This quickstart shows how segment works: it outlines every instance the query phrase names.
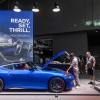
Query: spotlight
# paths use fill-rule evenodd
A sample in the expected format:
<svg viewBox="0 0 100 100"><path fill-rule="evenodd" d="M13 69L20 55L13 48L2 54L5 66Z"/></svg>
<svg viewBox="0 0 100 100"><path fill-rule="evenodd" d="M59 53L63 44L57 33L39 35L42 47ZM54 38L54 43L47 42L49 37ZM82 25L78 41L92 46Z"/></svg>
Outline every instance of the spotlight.
<svg viewBox="0 0 100 100"><path fill-rule="evenodd" d="M56 7L51 10L54 12L60 12L61 10L58 4L56 2L54 6Z"/></svg>
<svg viewBox="0 0 100 100"><path fill-rule="evenodd" d="M13 9L13 11L17 12L21 12L21 9L17 6L15 5Z"/></svg>
<svg viewBox="0 0 100 100"><path fill-rule="evenodd" d="M39 12L40 11L38 7L38 2L36 2L33 6L32 11L35 12Z"/></svg>
<svg viewBox="0 0 100 100"><path fill-rule="evenodd" d="M98 30L95 31L98 32Z"/></svg>
<svg viewBox="0 0 100 100"><path fill-rule="evenodd" d="M39 12L40 10L34 6L33 5L32 11L35 12Z"/></svg>
<svg viewBox="0 0 100 100"><path fill-rule="evenodd" d="M18 7L19 3L17 2L15 2L15 7L14 5L13 11L17 12L21 12L21 9Z"/></svg>

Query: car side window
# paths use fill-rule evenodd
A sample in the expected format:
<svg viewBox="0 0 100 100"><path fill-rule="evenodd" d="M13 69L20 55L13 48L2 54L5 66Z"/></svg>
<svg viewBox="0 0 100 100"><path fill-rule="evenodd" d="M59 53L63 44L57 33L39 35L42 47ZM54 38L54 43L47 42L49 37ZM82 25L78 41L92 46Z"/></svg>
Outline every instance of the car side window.
<svg viewBox="0 0 100 100"><path fill-rule="evenodd" d="M21 66L23 65L21 64L14 64L14 69L17 70L22 70Z"/></svg>
<svg viewBox="0 0 100 100"><path fill-rule="evenodd" d="M27 63L24 63L20 64L14 64L14 69L17 70L29 70L30 68L30 67Z"/></svg>
<svg viewBox="0 0 100 100"><path fill-rule="evenodd" d="M6 65L8 66L4 66L4 68L12 70L14 70L14 69L13 65Z"/></svg>

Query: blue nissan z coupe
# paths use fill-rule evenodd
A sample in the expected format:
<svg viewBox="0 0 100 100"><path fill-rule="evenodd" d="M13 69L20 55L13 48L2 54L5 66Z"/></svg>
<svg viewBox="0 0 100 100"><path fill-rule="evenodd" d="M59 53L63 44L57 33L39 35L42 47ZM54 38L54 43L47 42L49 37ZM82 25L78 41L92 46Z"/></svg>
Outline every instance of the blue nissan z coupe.
<svg viewBox="0 0 100 100"><path fill-rule="evenodd" d="M67 89L72 89L74 85L74 81L73 83L74 78L72 74L67 74L63 71L54 69L50 70L47 69L48 65L49 64L58 57L64 54L64 52L61 52L51 58L43 67L40 67L40 66L29 63L24 63L26 62L20 63L13 63L6 65L4 65L0 66L0 91L3 91L5 89L22 88L27 89L48 90L52 92L61 92Z"/></svg>

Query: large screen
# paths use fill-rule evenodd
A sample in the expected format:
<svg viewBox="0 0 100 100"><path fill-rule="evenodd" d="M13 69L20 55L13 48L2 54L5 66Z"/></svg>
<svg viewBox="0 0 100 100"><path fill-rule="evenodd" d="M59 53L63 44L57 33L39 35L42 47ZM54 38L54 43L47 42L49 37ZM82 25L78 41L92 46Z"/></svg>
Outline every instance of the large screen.
<svg viewBox="0 0 100 100"><path fill-rule="evenodd" d="M6 64L14 62L25 61L32 61L33 59L33 17L34 17L32 12L30 11L17 12L9 11L0 11L0 65L2 64Z"/></svg>

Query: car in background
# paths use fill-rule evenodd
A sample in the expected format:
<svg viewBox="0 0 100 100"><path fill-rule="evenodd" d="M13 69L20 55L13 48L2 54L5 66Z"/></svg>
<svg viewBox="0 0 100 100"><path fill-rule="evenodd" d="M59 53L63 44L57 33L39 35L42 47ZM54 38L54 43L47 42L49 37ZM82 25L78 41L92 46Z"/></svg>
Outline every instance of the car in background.
<svg viewBox="0 0 100 100"><path fill-rule="evenodd" d="M3 91L4 89L17 88L32 89L45 90L43 89L47 90L50 90L52 92L61 92L67 89L72 89L74 86L74 81L73 83L74 78L72 74L66 74L64 71L56 69L52 69L50 70L47 68L49 63L51 62L58 57L58 55L56 56L55 56L51 59L42 67L39 66L32 63L33 62L24 63L26 62L20 63L14 63L6 65L4 65L0 66L0 91ZM59 56L64 53L65 52L63 52L59 54Z"/></svg>

